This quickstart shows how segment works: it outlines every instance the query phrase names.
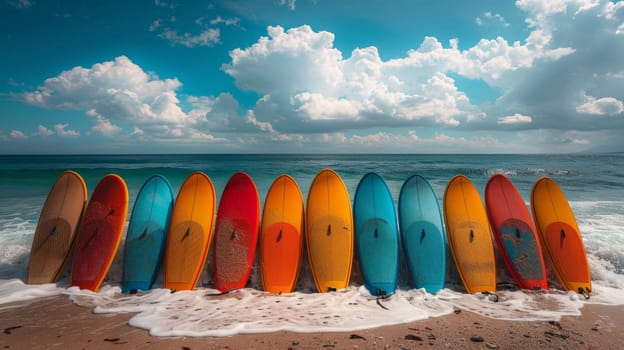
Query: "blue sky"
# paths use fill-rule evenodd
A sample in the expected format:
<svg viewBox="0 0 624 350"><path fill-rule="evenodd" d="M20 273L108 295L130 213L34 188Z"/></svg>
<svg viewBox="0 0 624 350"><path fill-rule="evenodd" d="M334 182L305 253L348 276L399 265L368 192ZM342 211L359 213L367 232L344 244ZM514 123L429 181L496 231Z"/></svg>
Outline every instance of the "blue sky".
<svg viewBox="0 0 624 350"><path fill-rule="evenodd" d="M458 7L458 1L277 0L257 1L66 1L0 0L0 22L0 153L165 153L278 152L539 153L624 150L624 1L567 0L469 1Z"/></svg>

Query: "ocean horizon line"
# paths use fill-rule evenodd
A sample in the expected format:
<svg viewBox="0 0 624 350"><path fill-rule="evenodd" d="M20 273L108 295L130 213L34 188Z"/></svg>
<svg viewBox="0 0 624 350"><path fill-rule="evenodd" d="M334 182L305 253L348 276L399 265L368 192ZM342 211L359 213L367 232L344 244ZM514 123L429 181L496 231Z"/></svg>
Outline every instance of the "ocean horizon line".
<svg viewBox="0 0 624 350"><path fill-rule="evenodd" d="M505 152L498 153L494 152L490 153L455 153L443 152L439 153L431 152L420 153L416 152L412 153L405 152L401 153L393 152L337 152L333 153L321 152L221 152L208 153L210 152L196 153L183 152L177 153L173 152L169 153L67 153L14 153L0 154L0 157L45 157L50 156L61 157L66 156L70 157L87 156L247 156L251 155L266 156L296 156L300 155L307 156L388 156L490 156L540 156L593 155L619 155L624 154L622 151L585 151L581 152L568 152L554 153L550 152L538 153L503 153Z"/></svg>

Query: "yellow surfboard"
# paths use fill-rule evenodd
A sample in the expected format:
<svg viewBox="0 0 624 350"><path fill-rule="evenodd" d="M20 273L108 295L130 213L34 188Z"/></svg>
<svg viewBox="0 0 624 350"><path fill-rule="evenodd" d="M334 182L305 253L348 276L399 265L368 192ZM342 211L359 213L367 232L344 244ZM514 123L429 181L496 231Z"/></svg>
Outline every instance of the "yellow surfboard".
<svg viewBox="0 0 624 350"><path fill-rule="evenodd" d="M472 294L482 292L496 292L496 274L494 248L487 217L481 198L476 188L468 178L462 175L454 176L447 186L444 197L444 216L448 234L449 245L460 276L467 292Z"/></svg>
<svg viewBox="0 0 624 350"><path fill-rule="evenodd" d="M306 213L306 240L309 260L316 287L319 292L325 292L348 287L352 266L354 243L353 220L350 197L347 189L339 175L330 169L324 169L317 174L310 187L307 200Z"/></svg>
<svg viewBox="0 0 624 350"><path fill-rule="evenodd" d="M581 293L588 297L592 288L589 268L582 238L574 215L564 194L556 183L548 177L543 177L534 184L531 195L531 206L532 212L546 256L549 261L563 288Z"/></svg>
<svg viewBox="0 0 624 350"><path fill-rule="evenodd" d="M193 172L185 181L180 189L174 206L169 228L166 246L164 264L164 287L173 290L190 290L194 289L204 267L211 241L215 209L215 192L213 184L209 177L201 172Z"/></svg>
<svg viewBox="0 0 624 350"><path fill-rule="evenodd" d="M301 191L295 180L287 175L281 175L272 184L267 194L264 205L259 242L259 260L264 289L269 292L275 294L292 292L295 288L301 265L303 242L303 203Z"/></svg>

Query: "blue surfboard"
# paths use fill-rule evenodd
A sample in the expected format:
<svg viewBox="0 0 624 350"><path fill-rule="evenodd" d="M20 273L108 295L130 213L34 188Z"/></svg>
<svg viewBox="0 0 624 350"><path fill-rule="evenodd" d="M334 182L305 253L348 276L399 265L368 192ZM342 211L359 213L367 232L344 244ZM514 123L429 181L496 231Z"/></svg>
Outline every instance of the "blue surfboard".
<svg viewBox="0 0 624 350"><path fill-rule="evenodd" d="M372 295L383 297L394 293L397 285L398 265L398 255L399 241L395 210L393 201L390 191L381 177L374 173L368 173L361 180L356 191L354 202L355 244L365 285Z"/></svg>
<svg viewBox="0 0 624 350"><path fill-rule="evenodd" d="M154 175L145 182L137 196L129 223L126 239L123 266L122 292L126 293L141 290L150 290L159 270L163 255L166 239L166 235L173 206L174 197L170 183L166 178L160 175Z"/></svg>
<svg viewBox="0 0 624 350"><path fill-rule="evenodd" d="M444 287L446 271L446 239L441 212L438 199L429 182L424 178L418 175L414 175L405 181L400 192L398 205L400 232L403 248L410 273L412 286L416 288L424 288L430 293L435 293Z"/></svg>

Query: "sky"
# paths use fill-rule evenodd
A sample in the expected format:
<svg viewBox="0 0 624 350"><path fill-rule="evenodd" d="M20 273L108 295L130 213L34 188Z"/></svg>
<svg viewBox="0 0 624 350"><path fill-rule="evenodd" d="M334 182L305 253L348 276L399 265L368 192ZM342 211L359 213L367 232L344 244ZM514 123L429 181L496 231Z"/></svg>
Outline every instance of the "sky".
<svg viewBox="0 0 624 350"><path fill-rule="evenodd" d="M586 0L449 1L387 0L304 0L180 1L158 0L116 1L0 0L0 154L199 153L550 153L624 151L624 1Z"/></svg>

